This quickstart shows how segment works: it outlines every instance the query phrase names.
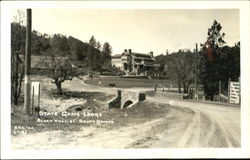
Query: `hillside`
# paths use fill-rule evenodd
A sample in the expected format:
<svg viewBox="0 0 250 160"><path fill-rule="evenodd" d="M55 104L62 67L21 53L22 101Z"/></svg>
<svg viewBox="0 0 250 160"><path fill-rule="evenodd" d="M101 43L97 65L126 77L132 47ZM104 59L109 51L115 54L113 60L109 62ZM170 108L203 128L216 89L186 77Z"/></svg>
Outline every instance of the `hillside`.
<svg viewBox="0 0 250 160"><path fill-rule="evenodd" d="M87 67L91 70L98 71L108 68L111 60L111 47L108 42L105 42L102 47L99 42L98 44L92 35L90 42L83 42L76 38L71 36L67 37L61 34L57 34L49 35L45 33L40 33L34 30L32 31L31 54L34 56L40 56L42 57L47 56L51 56L68 57L76 66L81 67ZM11 23L11 33L12 31L11 37L12 55L18 54L19 55L24 55L25 41L25 36L26 28L17 23Z"/></svg>

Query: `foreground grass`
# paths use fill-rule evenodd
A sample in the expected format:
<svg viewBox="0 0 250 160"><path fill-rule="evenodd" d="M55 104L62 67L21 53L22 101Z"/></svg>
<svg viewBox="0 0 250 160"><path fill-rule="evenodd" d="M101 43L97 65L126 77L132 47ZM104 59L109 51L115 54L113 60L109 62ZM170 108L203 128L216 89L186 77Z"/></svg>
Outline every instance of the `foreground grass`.
<svg viewBox="0 0 250 160"><path fill-rule="evenodd" d="M60 104L66 106L62 111L75 112L83 114L84 112L89 113L102 113L102 117L100 119L104 121L114 121L114 124L98 124L94 123L90 124L82 123L37 123L37 116L29 117L31 116L26 115L23 109L23 103L19 106L14 106L15 110L14 115L11 116L11 127L12 135L14 127L19 126L24 126L32 127L32 130L27 130L28 134L29 133L60 130L65 131L79 131L83 126L86 127L90 126L99 127L103 127L111 129L114 129L130 125L146 122L156 118L160 118L161 116L165 115L167 111L167 107L147 101L142 102L138 104L132 108L122 109L106 109L107 101L111 99L115 96L109 93L99 92L90 92L82 91L82 85L80 79L75 79L68 82L68 81L63 84L64 88L64 95L60 96L56 94L56 89L54 84L50 83L50 79L43 77L37 76L32 79L41 81L42 85L42 99L44 103L40 105L46 105L40 109L44 110L52 108L60 109ZM122 79L121 81L119 77L105 77L102 79L106 82L98 85L104 85L110 83L114 81L121 84L119 87L133 85L141 86L145 87L145 84L149 86L153 84L154 80L150 80L151 84L147 79ZM57 117L49 116L51 117L40 117L40 119L45 120L61 119L69 121L73 119L77 120L79 119L90 120L97 119L94 117L68 117L66 118L61 116L60 111ZM94 83L98 81L92 78L89 82ZM78 104L83 100L87 102ZM56 104L52 104L50 103L56 101ZM67 104L63 103L67 100Z"/></svg>

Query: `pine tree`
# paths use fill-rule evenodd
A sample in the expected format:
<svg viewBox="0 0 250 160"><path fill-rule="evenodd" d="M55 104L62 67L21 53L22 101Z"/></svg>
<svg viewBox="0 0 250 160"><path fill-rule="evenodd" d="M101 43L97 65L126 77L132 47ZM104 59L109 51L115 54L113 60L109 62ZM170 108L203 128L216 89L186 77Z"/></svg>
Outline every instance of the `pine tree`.
<svg viewBox="0 0 250 160"><path fill-rule="evenodd" d="M201 81L204 86L204 90L207 96L210 100L213 100L214 95L218 92L218 88L220 77L219 73L221 66L219 59L219 56L222 46L227 43L224 40L225 33L221 34L221 30L222 28L221 24L214 20L213 24L208 30L207 37L208 35L206 42L200 46L202 46L202 54L200 57L200 75Z"/></svg>
<svg viewBox="0 0 250 160"><path fill-rule="evenodd" d="M93 37L95 36L91 36L90 41L89 39L89 43L92 47L96 48L97 47L97 43L95 38Z"/></svg>

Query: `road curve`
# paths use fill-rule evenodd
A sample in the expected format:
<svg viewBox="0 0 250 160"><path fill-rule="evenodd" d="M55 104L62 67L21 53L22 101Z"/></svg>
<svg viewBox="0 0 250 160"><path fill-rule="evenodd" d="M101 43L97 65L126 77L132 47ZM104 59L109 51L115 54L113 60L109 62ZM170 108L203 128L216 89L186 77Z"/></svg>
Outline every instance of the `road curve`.
<svg viewBox="0 0 250 160"><path fill-rule="evenodd" d="M169 121L169 117L174 117L173 122L169 122L169 124L165 131L162 131L156 135L160 139L149 145L149 147L163 148L166 147L193 147L221 147L225 148L232 147L241 147L241 134L240 107L236 107L219 104L221 105L215 104L190 101L176 100L158 97L147 97L147 100L157 103L169 104L173 109L171 113L173 115L166 115L165 119L168 119L163 121ZM116 93L117 88L110 88L95 86L94 88L102 92L104 91L104 88L110 92ZM149 88L131 88L127 90L138 91L145 91Z"/></svg>
<svg viewBox="0 0 250 160"><path fill-rule="evenodd" d="M182 101L166 99L155 97L148 97L148 100L153 101L157 103L161 103L170 104L171 107L176 108L183 109L183 113L184 111L189 110L193 112L189 119L185 120L188 122L182 133L177 139L178 139L174 147L240 147L241 145L240 115L240 107L236 107L228 106L213 104L202 103L186 101ZM168 143L163 142L168 141L167 136L162 136L163 138L160 143L157 143L153 146L160 147L167 147ZM177 127L179 125L176 123Z"/></svg>

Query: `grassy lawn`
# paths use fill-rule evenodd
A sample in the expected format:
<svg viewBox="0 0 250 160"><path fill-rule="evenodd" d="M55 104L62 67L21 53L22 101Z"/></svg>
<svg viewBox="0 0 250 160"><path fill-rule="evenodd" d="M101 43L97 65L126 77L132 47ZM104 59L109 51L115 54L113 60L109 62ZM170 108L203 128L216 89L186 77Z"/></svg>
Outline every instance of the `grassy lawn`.
<svg viewBox="0 0 250 160"><path fill-rule="evenodd" d="M93 85L104 86L108 87L108 84L112 83L116 85L116 87L124 88L135 87L151 87L153 88L155 84L159 84L162 85L166 87L170 87L171 83L173 88L174 87L176 88L177 86L175 82L170 80L156 79L138 78L132 78L120 77L116 77L112 76L114 77L103 77L95 79L94 78L92 79L86 80L85 83Z"/></svg>

